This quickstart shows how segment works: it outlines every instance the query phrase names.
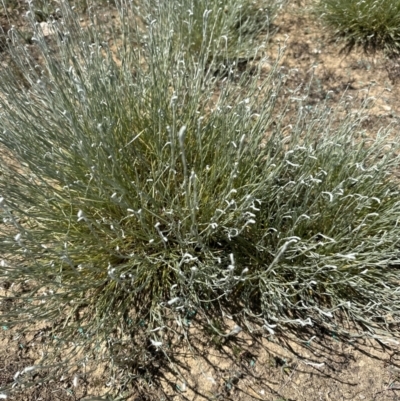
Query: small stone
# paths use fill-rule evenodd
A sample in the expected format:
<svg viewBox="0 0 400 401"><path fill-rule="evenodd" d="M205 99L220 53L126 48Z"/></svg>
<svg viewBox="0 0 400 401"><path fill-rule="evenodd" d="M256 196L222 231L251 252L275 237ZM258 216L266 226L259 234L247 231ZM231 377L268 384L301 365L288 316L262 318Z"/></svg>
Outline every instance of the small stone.
<svg viewBox="0 0 400 401"><path fill-rule="evenodd" d="M47 22L41 22L40 25L44 37L50 36L52 34L50 26Z"/></svg>

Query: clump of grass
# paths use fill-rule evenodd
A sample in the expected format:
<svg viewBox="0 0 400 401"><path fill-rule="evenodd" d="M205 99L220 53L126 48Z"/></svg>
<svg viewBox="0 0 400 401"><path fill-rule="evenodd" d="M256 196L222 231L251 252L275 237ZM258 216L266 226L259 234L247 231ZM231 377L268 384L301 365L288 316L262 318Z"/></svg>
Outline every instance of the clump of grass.
<svg viewBox="0 0 400 401"><path fill-rule="evenodd" d="M347 49L350 50L355 46L360 46L366 51L374 51L378 49L383 49L390 54L399 53L400 47L400 2L392 0L354 0L349 1L343 0L319 0L316 7L316 11L326 25L333 30L336 37L345 41Z"/></svg>
<svg viewBox="0 0 400 401"><path fill-rule="evenodd" d="M62 20L52 22L56 44L51 49L36 23L33 40L44 61L40 65L11 30L13 59L25 77L22 85L10 70L0 71L0 143L3 150L0 175L0 251L2 256L0 279L11 284L7 297L15 306L1 316L1 325L47 323L53 348L34 369L53 369L53 375L61 374L59 359L85 367L89 360L108 361L111 376L114 366L126 366L125 382L143 373L143 367L172 350L175 332L185 332L189 321L204 320L212 335L224 336L217 316L232 315L248 331L258 324L270 335L283 326L299 327L316 324L352 335L339 322L343 315L358 324L359 334L379 339L399 336L389 323L398 317L399 190L390 174L398 165L399 140L388 143L389 130L382 130L376 140L362 139L361 116L348 118L333 126L329 108L308 112L300 106L298 118L285 128L286 110L274 110L281 82L275 69L263 79L260 71L238 77L239 83L210 74L203 66L213 58L206 52L191 61L186 57L186 36L177 47L177 38L162 21L148 23L144 37L143 28L137 29L129 3L119 4L123 37L110 43L93 15L93 24L84 30L71 10L64 4ZM32 369L17 377L17 387Z"/></svg>
<svg viewBox="0 0 400 401"><path fill-rule="evenodd" d="M147 16L147 20L163 20L174 33L174 44L181 47L183 38L185 42L186 53L188 58L196 58L199 54L207 52L210 57L216 58L221 62L232 62L238 58L243 59L253 58L258 44L264 37L273 32L273 22L279 10L283 7L285 0L269 0L265 1L243 0L223 0L211 1L205 0L199 1L186 0L182 1L172 1L160 7L159 2L155 1L149 2L138 2L138 7L143 9L142 14Z"/></svg>

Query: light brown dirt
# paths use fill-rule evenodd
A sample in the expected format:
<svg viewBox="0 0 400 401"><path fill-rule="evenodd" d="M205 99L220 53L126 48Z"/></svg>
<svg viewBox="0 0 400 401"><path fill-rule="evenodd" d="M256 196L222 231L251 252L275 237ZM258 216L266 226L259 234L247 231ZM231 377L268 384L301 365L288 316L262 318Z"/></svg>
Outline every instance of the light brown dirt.
<svg viewBox="0 0 400 401"><path fill-rule="evenodd" d="M276 57L278 50L284 48L284 55L282 61L282 68L286 75L286 87L292 90L301 86L307 88L308 97L307 105L312 106L322 102L328 98L333 104L340 101L344 95L361 100L367 97L374 99L368 112L368 118L365 122L365 127L371 134L381 127L391 124L398 124L400 113L400 60L396 58L390 58L379 52L372 54L366 54L356 49L349 53L343 52L343 44L335 43L331 36L310 12L312 2L308 0L301 0L289 4L276 21L278 31L272 38L268 52L272 60ZM356 101L353 107L357 107Z"/></svg>

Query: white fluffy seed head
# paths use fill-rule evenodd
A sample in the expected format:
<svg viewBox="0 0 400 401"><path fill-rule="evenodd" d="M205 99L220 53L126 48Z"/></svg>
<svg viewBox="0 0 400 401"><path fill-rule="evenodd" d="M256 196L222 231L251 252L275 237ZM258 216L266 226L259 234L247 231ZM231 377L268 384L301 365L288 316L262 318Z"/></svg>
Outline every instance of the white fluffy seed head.
<svg viewBox="0 0 400 401"><path fill-rule="evenodd" d="M155 341L151 339L151 341L150 339L152 345L157 348L162 346L162 342L160 341Z"/></svg>
<svg viewBox="0 0 400 401"><path fill-rule="evenodd" d="M25 367L23 371L20 373L23 374L28 373L34 370L35 370L36 366L27 366L29 367Z"/></svg>
<svg viewBox="0 0 400 401"><path fill-rule="evenodd" d="M79 210L77 214L78 220L78 222L84 219L85 217L84 212L81 210Z"/></svg>
<svg viewBox="0 0 400 401"><path fill-rule="evenodd" d="M178 297L176 297L172 299L167 302L168 305L172 305L179 301L181 299Z"/></svg>
<svg viewBox="0 0 400 401"><path fill-rule="evenodd" d="M181 145L183 145L185 138L186 131L186 127L185 125L181 127L178 133L178 138Z"/></svg>

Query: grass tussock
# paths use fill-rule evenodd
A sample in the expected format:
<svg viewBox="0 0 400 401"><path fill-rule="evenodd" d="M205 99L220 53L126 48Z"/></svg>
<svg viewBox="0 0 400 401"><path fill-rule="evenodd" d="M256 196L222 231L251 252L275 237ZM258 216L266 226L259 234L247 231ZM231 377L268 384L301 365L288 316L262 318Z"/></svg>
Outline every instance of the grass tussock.
<svg viewBox="0 0 400 401"><path fill-rule="evenodd" d="M366 51L374 51L381 48L390 54L398 54L400 50L400 3L395 0L365 0L361 1L333 0L320 0L317 4L316 11L326 25L333 30L335 36L346 43L346 47L349 51L355 46L361 47Z"/></svg>
<svg viewBox="0 0 400 401"><path fill-rule="evenodd" d="M64 4L62 20L52 21L55 41L51 46L36 23L33 40L43 62L39 64L12 30L10 52L24 79L24 84L9 70L0 71L0 141L3 151L0 174L0 252L2 256L0 279L10 284L7 298L15 304L0 316L2 326L49 324L54 353L45 354L35 369L53 369L53 375L60 373L59 352L67 346L70 351L63 361L108 361L111 376L114 366L126 366L125 382L135 378L156 355L154 351L173 352L174 334L187 331L190 322L203 321L218 335L224 335L214 322L223 314L231 315L242 328L252 331L257 324L269 336L284 327L322 326L335 332L376 338L399 337L390 323L398 317L399 211L399 188L390 175L398 166L399 140L389 141L389 129L383 129L373 141L363 137L361 113L334 124L335 114L327 108L309 110L298 105L298 116L287 127L286 109L277 109L276 102L282 78L275 67L266 77L259 70L240 74L233 68L220 77L209 64L217 61L206 44L197 57L187 58L187 37L174 31L161 19L138 26L134 17L138 9L124 2L119 5L122 36L113 42L93 17L93 24L83 30L73 12ZM341 323L343 316L357 324L358 332L349 333ZM160 5L160 15L174 19L174 10L167 4ZM289 101L299 101L295 93Z"/></svg>

